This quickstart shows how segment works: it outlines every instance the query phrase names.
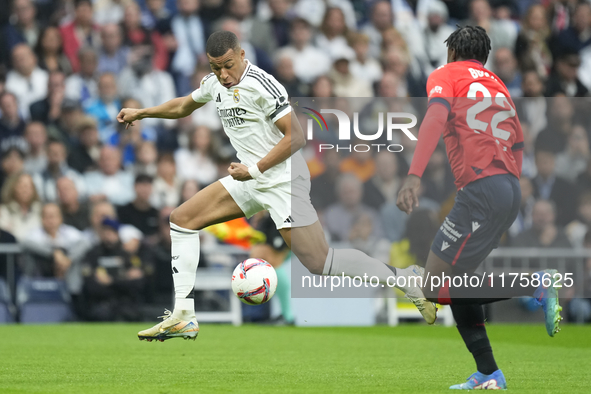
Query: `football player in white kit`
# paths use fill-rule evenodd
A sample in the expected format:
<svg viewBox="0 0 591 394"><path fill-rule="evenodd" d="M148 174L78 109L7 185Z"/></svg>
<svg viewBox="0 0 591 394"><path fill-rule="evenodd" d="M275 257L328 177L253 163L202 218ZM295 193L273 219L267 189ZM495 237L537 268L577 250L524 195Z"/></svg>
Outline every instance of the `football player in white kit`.
<svg viewBox="0 0 591 394"><path fill-rule="evenodd" d="M228 176L206 187L173 211L170 217L172 248L172 268L175 291L175 303L173 312L166 311L163 321L137 335L141 339L162 341L176 336L194 340L200 330L195 317L193 293L200 248L199 230L214 224L245 216L250 217L260 210L268 210L279 231L293 252L311 273L324 275L377 276L384 285L395 276L422 276L422 268L414 266L404 269L395 269L357 250L329 248L315 210L310 201L310 174L299 150L305 145L304 133L296 120L292 123L291 110L284 87L272 76L249 62L235 35L227 31L219 31L210 36L206 45L206 52L213 72L204 77L199 88L186 97L176 98L158 106L142 109L123 108L117 118L119 122L129 124L144 118L158 118L175 119L186 117L209 101L214 101L225 131L237 153L240 163L231 163ZM420 288L408 286L401 288L421 312L426 321L431 324L437 319L435 305L426 300Z"/></svg>

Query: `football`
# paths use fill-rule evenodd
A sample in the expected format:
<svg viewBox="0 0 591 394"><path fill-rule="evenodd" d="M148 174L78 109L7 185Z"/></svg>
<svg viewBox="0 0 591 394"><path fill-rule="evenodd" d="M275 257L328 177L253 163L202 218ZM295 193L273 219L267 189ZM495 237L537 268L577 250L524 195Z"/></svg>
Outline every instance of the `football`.
<svg viewBox="0 0 591 394"><path fill-rule="evenodd" d="M262 259L250 258L238 264L233 272L232 277L232 288L235 295L243 302L250 305L255 305L262 304L270 300L276 291L277 283L277 276L273 267L266 261Z"/></svg>

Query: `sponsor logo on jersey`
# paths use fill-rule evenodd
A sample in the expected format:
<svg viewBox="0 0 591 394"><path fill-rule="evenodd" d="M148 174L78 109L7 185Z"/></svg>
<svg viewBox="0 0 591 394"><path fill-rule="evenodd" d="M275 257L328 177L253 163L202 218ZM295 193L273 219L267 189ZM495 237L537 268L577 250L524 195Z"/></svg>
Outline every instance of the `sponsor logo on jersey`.
<svg viewBox="0 0 591 394"><path fill-rule="evenodd" d="M434 94L441 94L442 92L442 87L440 86L434 86L436 87L432 88L429 94L429 98L430 97Z"/></svg>
<svg viewBox="0 0 591 394"><path fill-rule="evenodd" d="M218 108L217 111L220 118L222 122L224 127L233 127L242 125L247 122L241 117L246 114L248 110L238 107L232 108Z"/></svg>
<svg viewBox="0 0 591 394"><path fill-rule="evenodd" d="M219 92L215 101L217 102L221 102L221 96Z"/></svg>
<svg viewBox="0 0 591 394"><path fill-rule="evenodd" d="M233 98L235 103L239 103L240 99L239 89L235 89L233 93Z"/></svg>
<svg viewBox="0 0 591 394"><path fill-rule="evenodd" d="M378 131L372 134L363 134L359 129L359 112L353 112L353 126L348 114L340 110L334 109L321 109L320 112L308 107L302 107L311 112L303 112L312 118L308 119L307 128L307 140L313 140L314 120L322 131L328 131L328 126L323 114L332 114L336 116L338 124L338 139L341 141L349 141L352 139L351 130L356 138L364 141L374 141L379 139L382 135L384 131L384 113L378 113ZM394 130L401 130L412 142L418 139L408 130L417 124L417 118L413 113L399 112L388 112L386 115L386 132L388 140L393 140L393 134ZM360 152L367 152L373 149L379 151L383 149L393 153L403 151L403 146L399 144L353 144L344 146L329 144L319 144L319 152L332 149L341 150ZM399 120L404 120L396 124Z"/></svg>

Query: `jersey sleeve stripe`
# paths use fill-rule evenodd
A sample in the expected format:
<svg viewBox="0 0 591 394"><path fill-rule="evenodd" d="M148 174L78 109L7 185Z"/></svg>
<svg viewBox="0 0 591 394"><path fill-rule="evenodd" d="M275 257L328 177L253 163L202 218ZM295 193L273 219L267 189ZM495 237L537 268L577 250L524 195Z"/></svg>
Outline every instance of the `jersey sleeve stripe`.
<svg viewBox="0 0 591 394"><path fill-rule="evenodd" d="M203 82L207 81L208 79L214 75L213 71L212 73L210 73L203 78Z"/></svg>
<svg viewBox="0 0 591 394"><path fill-rule="evenodd" d="M277 88L274 84L272 80L262 74L255 72L257 71L251 70L251 74L257 75L259 77L264 81L268 83L271 88L277 95L277 96L281 96L280 89Z"/></svg>
<svg viewBox="0 0 591 394"><path fill-rule="evenodd" d="M287 107L290 105L288 104L286 104L276 109L270 116L271 119L273 119Z"/></svg>
<svg viewBox="0 0 591 394"><path fill-rule="evenodd" d="M434 97L429 101L428 106L438 103L443 105L449 110L447 111L451 111L451 107L448 101L440 97Z"/></svg>
<svg viewBox="0 0 591 394"><path fill-rule="evenodd" d="M519 142L514 144L511 149L514 151L520 150L524 149L524 142Z"/></svg>
<svg viewBox="0 0 591 394"><path fill-rule="evenodd" d="M275 98L278 98L277 94L272 91L263 81L261 81L263 80L251 73L250 73L247 75L259 81L264 88Z"/></svg>

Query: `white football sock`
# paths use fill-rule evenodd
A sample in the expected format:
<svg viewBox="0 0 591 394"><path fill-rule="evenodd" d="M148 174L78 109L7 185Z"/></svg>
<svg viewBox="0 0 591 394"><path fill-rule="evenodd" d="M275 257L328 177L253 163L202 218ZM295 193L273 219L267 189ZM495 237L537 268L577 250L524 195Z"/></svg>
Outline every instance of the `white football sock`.
<svg viewBox="0 0 591 394"><path fill-rule="evenodd" d="M196 230L191 230L183 228L170 222L172 246L171 245L173 279L175 290L175 304L173 314L174 317L187 320L195 317L193 293L197 268L199 263L200 247L199 232Z"/></svg>

